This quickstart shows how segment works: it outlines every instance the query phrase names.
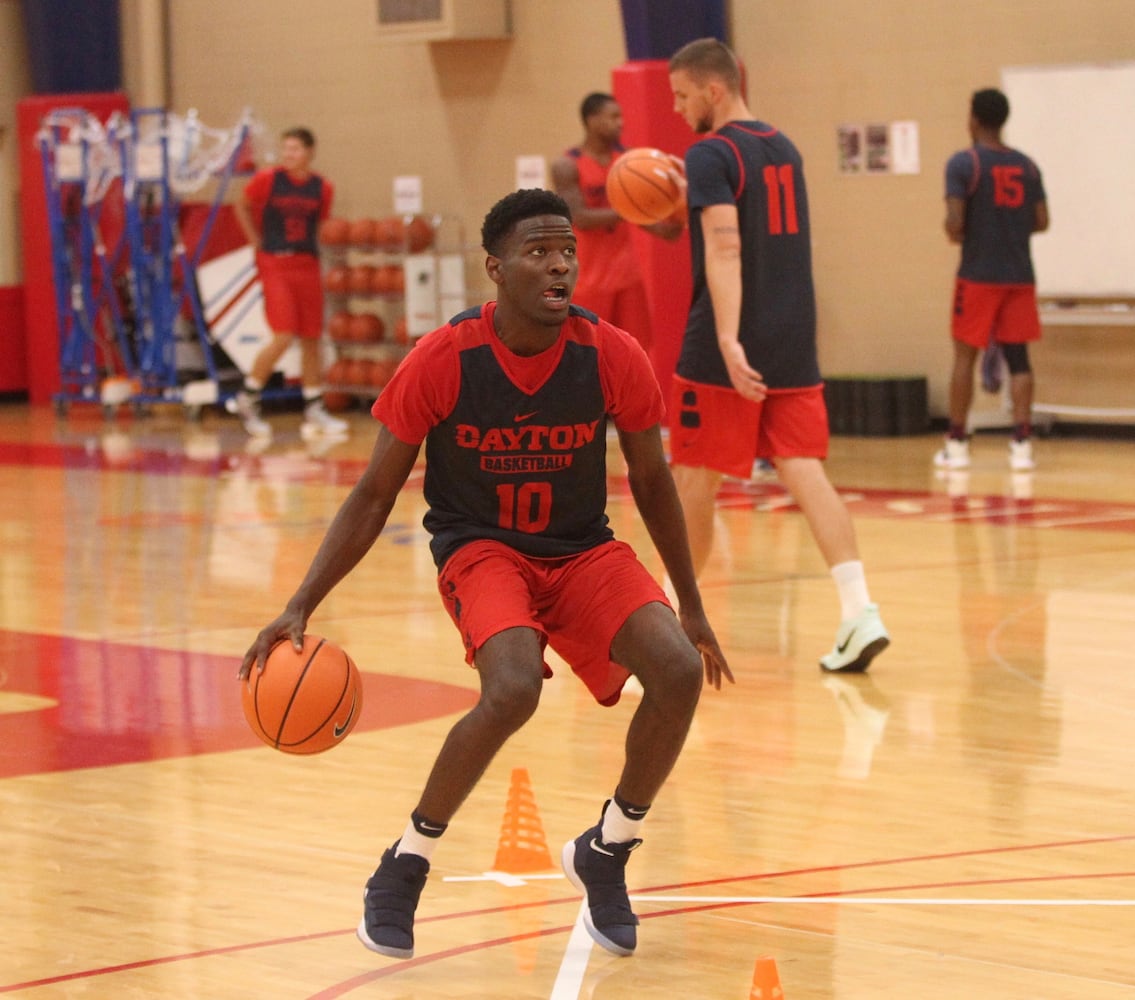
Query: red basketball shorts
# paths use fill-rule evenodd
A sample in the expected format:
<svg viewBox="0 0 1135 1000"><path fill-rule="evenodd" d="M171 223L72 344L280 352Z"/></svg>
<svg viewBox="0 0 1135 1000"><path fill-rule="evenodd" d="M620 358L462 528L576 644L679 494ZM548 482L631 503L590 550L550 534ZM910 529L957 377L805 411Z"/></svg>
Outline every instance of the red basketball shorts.
<svg viewBox="0 0 1135 1000"><path fill-rule="evenodd" d="M952 338L982 350L993 340L1002 343L1025 343L1040 339L1041 333L1035 286L980 283L958 278L956 282L951 327Z"/></svg>
<svg viewBox="0 0 1135 1000"><path fill-rule="evenodd" d="M318 259L308 254L296 254L286 255L258 253L257 266L262 286L266 318L274 334L293 334L302 338L318 338L322 335L324 318L322 277Z"/></svg>
<svg viewBox="0 0 1135 1000"><path fill-rule="evenodd" d="M748 479L756 458L771 459L793 457L827 458L829 427L822 385L789 389L774 389L759 403L747 400L732 388L693 382L675 375L673 379L669 427L671 459L674 464L710 468L727 475Z"/></svg>
<svg viewBox="0 0 1135 1000"><path fill-rule="evenodd" d="M512 627L531 628L565 660L601 705L614 705L630 672L610 660L609 651L614 638L631 613L651 602L669 604L662 590L627 544L613 540L575 556L552 559L530 558L499 542L485 540L465 544L445 563L437 583L446 609L461 634L468 664L473 662L477 651L493 636ZM552 670L544 663L545 677L552 677Z"/></svg>

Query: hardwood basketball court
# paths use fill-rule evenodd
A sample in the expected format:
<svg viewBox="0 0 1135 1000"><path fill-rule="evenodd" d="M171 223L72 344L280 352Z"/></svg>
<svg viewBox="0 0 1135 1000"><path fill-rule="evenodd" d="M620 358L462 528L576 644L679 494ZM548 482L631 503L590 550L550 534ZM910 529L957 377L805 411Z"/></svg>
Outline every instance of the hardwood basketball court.
<svg viewBox="0 0 1135 1000"><path fill-rule="evenodd" d="M415 958L400 963L366 952L354 937L363 886L383 849L400 833L444 733L476 697L476 680L437 596L423 529L420 479L412 480L376 548L315 614L310 627L344 645L364 672L366 698L359 727L333 752L303 759L261 745L242 719L236 672L241 654L290 593L369 452L375 426L356 413L351 440L318 453L298 438L298 415L277 416L274 443L256 454L233 419L207 414L199 425L160 410L145 418L0 407L0 483L5 499L0 607L0 804L4 905L0 913L0 993L31 1000L80 997L243 998L737 998L772 995L771 981L754 977L758 959L771 958L785 1000L1135 997L1135 793L1135 674L1135 439L1057 434L1039 442L1036 474L1010 475L1001 434L978 435L970 474L941 480L929 465L937 437L835 438L828 472L852 505L873 596L881 605L894 642L864 677L826 677L816 668L837 627L837 597L801 517L774 482L729 483L721 495L716 552L702 589L738 684L704 694L685 754L652 812L627 876L641 923L637 955L622 960L593 947L578 923L580 898L558 871L559 846L595 822L617 776L634 693L602 710L559 662L534 719L501 753L441 844L418 912ZM612 452L610 488L613 528L657 566ZM536 828L525 853L513 849L518 823Z"/></svg>

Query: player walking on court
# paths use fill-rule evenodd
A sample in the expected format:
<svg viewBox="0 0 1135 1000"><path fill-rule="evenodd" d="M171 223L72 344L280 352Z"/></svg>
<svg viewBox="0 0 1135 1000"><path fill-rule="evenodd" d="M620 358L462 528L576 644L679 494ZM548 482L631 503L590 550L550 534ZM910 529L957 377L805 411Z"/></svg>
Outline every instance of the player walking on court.
<svg viewBox="0 0 1135 1000"><path fill-rule="evenodd" d="M323 385L321 342L324 318L322 280L318 254L318 226L329 214L333 196L332 183L310 169L315 149L315 138L309 129L297 127L282 133L280 166L259 170L249 181L235 208L236 216L256 254L257 267L262 286L266 317L272 332L271 340L260 350L232 403L250 435L270 438L273 428L260 415L260 394L285 351L298 339L301 352L301 379L305 408L301 433L305 438L346 433L348 424L328 413L322 403Z"/></svg>
<svg viewBox="0 0 1135 1000"><path fill-rule="evenodd" d="M876 604L871 602L850 513L823 471L828 444L828 424L817 357L808 203L800 154L784 133L754 118L741 95L741 71L730 48L711 37L688 43L669 60L675 109L703 139L690 146L685 156L694 290L674 383L670 411L670 439L674 476L685 516L696 571L704 568L712 547L716 496L723 474L749 479L755 458L768 459L801 509L836 584L841 604L841 621L833 649L819 660L824 671L863 671L890 642Z"/></svg>
<svg viewBox="0 0 1135 1000"><path fill-rule="evenodd" d="M282 637L299 644L309 617L324 597L373 546L425 442L425 517L443 600L481 682L480 701L450 730L402 836L385 853L367 887L358 936L366 947L393 958L412 956L414 914L439 838L500 748L535 712L548 669L542 652L548 644L564 658L602 706L615 704L630 674L640 681L644 693L628 727L623 771L598 824L563 846L564 872L586 896L585 922L594 940L619 956L636 948L636 923L625 885L625 865L639 838L644 817L681 752L705 676L715 688L732 676L702 608L676 493L661 442L662 396L644 351L629 334L570 303L578 266L568 204L552 192L526 189L503 198L486 216L482 230L488 277L497 285L498 300L464 312L417 343L372 408L382 425L368 467L338 512L304 580L282 614L260 633L241 666L243 678ZM633 497L679 597L679 616L629 546L614 539L606 514L606 425L610 419L618 433Z"/></svg>
<svg viewBox="0 0 1135 1000"><path fill-rule="evenodd" d="M974 370L979 352L999 346L1009 372L1009 392L1014 426L1008 458L1013 471L1029 471L1035 467L1031 438L1031 414L1035 383L1027 345L1041 336L1030 244L1031 234L1048 229L1049 215L1040 170L1028 156L1003 144L1000 131L1009 117L1009 101L999 89L982 89L972 95L969 129L974 145L951 156L946 165L946 231L949 239L963 247L955 285L951 328L954 352L949 394L949 427L943 447L933 456L936 467L962 470L970 465L967 424L974 393Z"/></svg>

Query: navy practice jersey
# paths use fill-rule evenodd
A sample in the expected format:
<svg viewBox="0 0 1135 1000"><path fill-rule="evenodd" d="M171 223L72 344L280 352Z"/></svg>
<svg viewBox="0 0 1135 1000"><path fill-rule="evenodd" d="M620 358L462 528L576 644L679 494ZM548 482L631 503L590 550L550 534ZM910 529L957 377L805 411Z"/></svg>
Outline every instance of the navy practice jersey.
<svg viewBox="0 0 1135 1000"><path fill-rule="evenodd" d="M261 249L268 253L301 253L313 255L318 254L318 228L320 220L328 214L331 198L331 186L319 175L311 172L301 183L296 183L284 168L270 168L259 172L251 179L245 189L245 197L251 206L260 213Z"/></svg>
<svg viewBox="0 0 1135 1000"><path fill-rule="evenodd" d="M422 522L431 535L431 549L438 568L464 543L482 539L498 540L534 558L574 555L613 538L606 513L606 429L609 417L622 430L638 432L660 423L663 411L662 396L645 352L629 334L574 305L556 343L534 358L517 356L502 345L493 328L494 302L462 313L415 344L373 406L372 412L401 441L426 444L425 498L429 509Z"/></svg>
<svg viewBox="0 0 1135 1000"><path fill-rule="evenodd" d="M965 217L961 259L957 276L971 281L1002 284L1035 284L1035 278L1030 249L1030 238L1035 225L1037 205L1046 198L1039 169L1027 155L1007 147L992 147L979 144L952 155L946 166L946 196L965 200Z"/></svg>
<svg viewBox="0 0 1135 1000"><path fill-rule="evenodd" d="M812 270L809 213L801 157L793 143L773 126L757 122L731 122L693 145L686 154L694 292L676 373L693 381L726 386L731 382L718 347L712 302L706 281L705 243L701 228L701 209L716 204L736 204L741 237L742 310L739 335L750 364L761 373L769 388L793 388L817 385L820 381L815 339L816 315Z"/></svg>

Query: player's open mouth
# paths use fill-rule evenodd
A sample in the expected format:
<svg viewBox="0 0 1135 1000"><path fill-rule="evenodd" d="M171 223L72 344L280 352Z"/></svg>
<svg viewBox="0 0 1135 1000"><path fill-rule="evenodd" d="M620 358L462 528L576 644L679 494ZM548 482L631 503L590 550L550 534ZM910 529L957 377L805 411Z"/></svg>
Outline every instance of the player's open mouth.
<svg viewBox="0 0 1135 1000"><path fill-rule="evenodd" d="M567 284L555 284L549 288L543 293L546 300L551 304L562 304L568 301L569 295Z"/></svg>

